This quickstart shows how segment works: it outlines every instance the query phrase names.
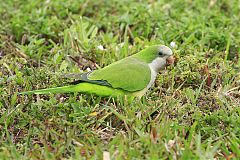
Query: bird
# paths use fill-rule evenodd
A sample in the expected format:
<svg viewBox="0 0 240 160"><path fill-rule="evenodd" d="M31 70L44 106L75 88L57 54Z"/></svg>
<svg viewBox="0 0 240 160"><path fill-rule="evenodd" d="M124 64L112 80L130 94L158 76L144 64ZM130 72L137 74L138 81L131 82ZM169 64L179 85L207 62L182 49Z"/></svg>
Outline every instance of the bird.
<svg viewBox="0 0 240 160"><path fill-rule="evenodd" d="M174 59L172 50L168 47L164 45L160 45L155 45L149 46L135 54L132 55L115 62L100 69L83 73L78 76L76 83L65 86L50 88L29 91L21 92L19 93L23 95L26 94L37 94L64 93L77 92L85 94L93 94L102 97L121 97L126 96L130 98L128 99L140 98L152 87L156 79L158 72L162 69L168 64L174 64Z"/></svg>

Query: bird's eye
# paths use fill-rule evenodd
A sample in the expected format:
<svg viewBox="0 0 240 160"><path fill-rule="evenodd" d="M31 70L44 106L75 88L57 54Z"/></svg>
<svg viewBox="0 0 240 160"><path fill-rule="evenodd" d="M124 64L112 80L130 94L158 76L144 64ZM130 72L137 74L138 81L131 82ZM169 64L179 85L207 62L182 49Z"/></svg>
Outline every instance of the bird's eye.
<svg viewBox="0 0 240 160"><path fill-rule="evenodd" d="M164 56L163 52L159 51L161 52L158 53L160 57L163 57Z"/></svg>

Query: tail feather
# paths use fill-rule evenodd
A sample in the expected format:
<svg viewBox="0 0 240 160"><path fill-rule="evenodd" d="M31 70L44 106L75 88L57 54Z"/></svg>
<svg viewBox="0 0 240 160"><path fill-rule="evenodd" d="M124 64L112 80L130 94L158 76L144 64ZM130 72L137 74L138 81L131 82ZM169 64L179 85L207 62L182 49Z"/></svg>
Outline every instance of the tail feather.
<svg viewBox="0 0 240 160"><path fill-rule="evenodd" d="M76 90L76 86L72 85L68 86L58 87L53 88L49 88L36 90L23 92L19 93L20 94L43 94L58 93L65 93L74 92Z"/></svg>
<svg viewBox="0 0 240 160"><path fill-rule="evenodd" d="M30 91L22 92L18 94L42 94L59 93L64 93L77 92L90 94L94 94L105 97L106 96L110 96L115 97L129 94L129 92L119 89L115 89L111 87L88 83L87 82L83 82L76 85L72 85L60 87L43 89Z"/></svg>

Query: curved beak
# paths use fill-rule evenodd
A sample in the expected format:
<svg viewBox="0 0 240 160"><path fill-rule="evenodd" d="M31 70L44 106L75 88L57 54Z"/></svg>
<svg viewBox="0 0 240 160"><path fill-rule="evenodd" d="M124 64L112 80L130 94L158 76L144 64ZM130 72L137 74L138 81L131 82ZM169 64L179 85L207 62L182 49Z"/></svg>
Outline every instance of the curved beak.
<svg viewBox="0 0 240 160"><path fill-rule="evenodd" d="M166 60L168 65L172 65L173 64L175 59L174 58L173 56L169 56Z"/></svg>

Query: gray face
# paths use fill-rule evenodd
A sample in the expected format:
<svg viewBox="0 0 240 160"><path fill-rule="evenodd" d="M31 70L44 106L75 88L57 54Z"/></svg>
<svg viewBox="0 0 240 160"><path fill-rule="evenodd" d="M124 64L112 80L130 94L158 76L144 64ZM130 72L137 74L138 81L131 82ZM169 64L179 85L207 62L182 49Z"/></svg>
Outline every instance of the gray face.
<svg viewBox="0 0 240 160"><path fill-rule="evenodd" d="M158 52L160 58L161 57L168 57L172 55L173 54L172 50L168 47L164 45L161 45L159 48L159 54Z"/></svg>

